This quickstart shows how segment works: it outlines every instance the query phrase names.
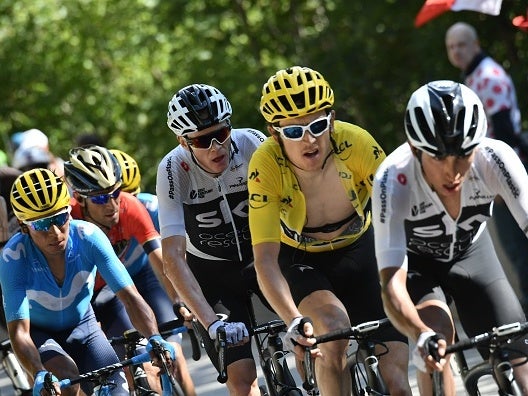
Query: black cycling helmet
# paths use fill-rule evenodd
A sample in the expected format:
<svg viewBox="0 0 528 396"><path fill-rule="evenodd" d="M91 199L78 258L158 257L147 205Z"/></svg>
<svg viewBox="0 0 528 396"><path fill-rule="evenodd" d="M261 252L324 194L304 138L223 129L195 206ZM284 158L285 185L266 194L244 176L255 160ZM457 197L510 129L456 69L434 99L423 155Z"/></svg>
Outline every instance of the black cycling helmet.
<svg viewBox="0 0 528 396"><path fill-rule="evenodd" d="M178 136L182 136L186 134L199 131L229 119L232 114L232 107L227 99L217 88L203 84L193 84L181 89L173 96L168 105L167 124L172 131Z"/></svg>
<svg viewBox="0 0 528 396"><path fill-rule="evenodd" d="M91 194L103 191L115 189L121 185L122 181L121 169L117 158L107 149L103 147L94 145L79 147L70 150L69 155L69 161L64 162L65 176L67 181L73 190L81 194Z"/></svg>
<svg viewBox="0 0 528 396"><path fill-rule="evenodd" d="M443 157L448 155L463 156L470 154L475 147L480 143L487 130L487 122L482 103L476 94L469 88L462 84L447 80L429 82L421 87L413 93L408 103L405 115L405 129L407 137L412 146L427 153L432 156Z"/></svg>

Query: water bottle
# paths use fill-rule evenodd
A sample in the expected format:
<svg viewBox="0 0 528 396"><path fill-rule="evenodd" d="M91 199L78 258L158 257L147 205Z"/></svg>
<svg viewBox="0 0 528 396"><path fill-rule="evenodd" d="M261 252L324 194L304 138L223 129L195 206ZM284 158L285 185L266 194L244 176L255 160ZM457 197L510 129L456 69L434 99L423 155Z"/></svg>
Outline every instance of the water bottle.
<svg viewBox="0 0 528 396"><path fill-rule="evenodd" d="M7 373L13 384L14 388L18 391L28 391L32 389L25 372L16 357L14 353L10 351L6 351L3 357L2 362L5 369Z"/></svg>

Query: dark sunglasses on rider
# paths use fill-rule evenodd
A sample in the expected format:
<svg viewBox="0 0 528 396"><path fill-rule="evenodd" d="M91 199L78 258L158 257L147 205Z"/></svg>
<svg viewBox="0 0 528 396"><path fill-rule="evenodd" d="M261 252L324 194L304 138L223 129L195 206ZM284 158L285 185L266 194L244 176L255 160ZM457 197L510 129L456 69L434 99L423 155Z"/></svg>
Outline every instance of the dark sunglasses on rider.
<svg viewBox="0 0 528 396"><path fill-rule="evenodd" d="M319 118L313 121L307 125L290 125L282 127L278 126L273 126L274 129L281 134L284 138L295 141L301 141L303 138L306 131L310 132L312 136L317 137L321 136L325 132L329 129L332 112L327 115Z"/></svg>
<svg viewBox="0 0 528 396"><path fill-rule="evenodd" d="M55 225L58 227L64 226L70 217L70 206L67 209L51 216L36 220L28 221L23 221L23 223L33 230L36 231L49 231L52 226Z"/></svg>
<svg viewBox="0 0 528 396"><path fill-rule="evenodd" d="M80 195L84 198L90 199L92 203L99 205L103 205L108 203L111 198L116 199L119 197L121 190L117 189L111 193L106 194L94 195L86 196L88 195Z"/></svg>
<svg viewBox="0 0 528 396"><path fill-rule="evenodd" d="M223 145L231 135L232 126L228 124L220 128L205 135L200 136L193 138L184 137L189 145L195 148L202 149L209 149L212 145L214 139L218 144Z"/></svg>

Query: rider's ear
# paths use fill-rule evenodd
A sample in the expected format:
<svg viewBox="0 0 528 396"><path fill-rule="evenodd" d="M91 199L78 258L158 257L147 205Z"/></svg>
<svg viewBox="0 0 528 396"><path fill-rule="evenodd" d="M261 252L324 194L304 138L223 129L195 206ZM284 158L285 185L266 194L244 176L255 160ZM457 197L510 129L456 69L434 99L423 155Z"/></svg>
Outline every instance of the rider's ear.
<svg viewBox="0 0 528 396"><path fill-rule="evenodd" d="M78 193L75 191L74 190L73 195L74 197L80 205L82 207L86 206L85 205L85 202L83 197Z"/></svg>
<svg viewBox="0 0 528 396"><path fill-rule="evenodd" d="M27 225L19 221L20 231L24 234L29 234L29 230Z"/></svg>
<svg viewBox="0 0 528 396"><path fill-rule="evenodd" d="M178 138L179 144L185 149L190 151L189 146L186 139L182 136L178 136Z"/></svg>

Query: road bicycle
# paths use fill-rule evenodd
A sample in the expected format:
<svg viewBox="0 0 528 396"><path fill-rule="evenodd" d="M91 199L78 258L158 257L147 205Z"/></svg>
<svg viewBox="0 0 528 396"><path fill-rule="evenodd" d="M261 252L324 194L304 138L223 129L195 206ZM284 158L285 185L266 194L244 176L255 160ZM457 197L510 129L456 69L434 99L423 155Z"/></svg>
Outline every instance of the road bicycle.
<svg viewBox="0 0 528 396"><path fill-rule="evenodd" d="M350 348L347 354L347 364L349 368L352 380L352 395L356 396L367 395L389 395L388 387L383 379L378 367L380 357L388 353L388 349L384 343L376 339L376 332L382 329L392 326L388 318L378 320L365 322L355 326L337 330L315 337L316 342L312 347L306 348L304 362L306 388L313 389L317 388L316 378L310 351L319 344L336 340L349 339L351 344L357 344L357 346ZM375 349L378 345L383 347L381 352L376 353Z"/></svg>
<svg viewBox="0 0 528 396"><path fill-rule="evenodd" d="M135 329L129 329L123 333L123 336L109 338L109 342L113 345L125 345L125 360L134 357L138 352L138 348L146 343L146 339ZM162 337L166 338L172 335L184 333L188 333L191 342L192 350L192 356L195 361L199 360L201 355L199 344L193 329L190 329L184 326L179 326L180 321L173 320L159 325L158 329ZM133 379L133 383L131 387L131 394L138 396L156 395L157 393L152 390L142 363L131 364L131 371ZM176 381L172 385L174 395L184 395L181 385Z"/></svg>
<svg viewBox="0 0 528 396"><path fill-rule="evenodd" d="M27 396L32 395L32 388L25 371L16 357L12 349L9 337L0 342L0 348L3 367L13 386L16 395Z"/></svg>
<svg viewBox="0 0 528 396"><path fill-rule="evenodd" d="M137 365L151 361L151 356L149 352L145 352L124 360L80 375L72 378L61 379L58 384L62 388L85 382L90 382L95 385L93 395L98 396L110 396L116 385L109 379L114 372L128 366ZM161 374L163 391L162 396L184 396L180 389L174 387L177 382L171 373L169 368L169 364L165 357L165 351L158 342L154 341L152 352L157 356L161 363L161 369L163 374ZM55 390L52 379L52 373L48 372L45 378L44 387L50 394L55 395Z"/></svg>
<svg viewBox="0 0 528 396"><path fill-rule="evenodd" d="M458 341L446 347L446 354L454 353L460 372L465 389L470 396L476 396L480 395L478 384L480 378L490 374L498 387L498 394L502 396L510 395L517 396L523 395L513 376L514 367L528 363L528 356L512 347L512 342L528 334L528 322L521 323L516 322L496 327L490 331ZM477 347L487 347L490 353L488 360L469 367L462 351ZM438 396L443 396L443 381L441 376L433 376L433 395ZM437 342L433 340L428 343L429 352L434 356L438 348ZM512 353L517 357L522 356L520 362L514 364L510 361Z"/></svg>

